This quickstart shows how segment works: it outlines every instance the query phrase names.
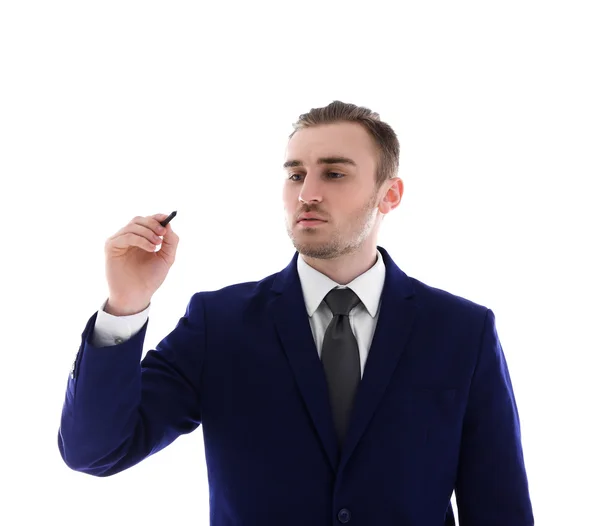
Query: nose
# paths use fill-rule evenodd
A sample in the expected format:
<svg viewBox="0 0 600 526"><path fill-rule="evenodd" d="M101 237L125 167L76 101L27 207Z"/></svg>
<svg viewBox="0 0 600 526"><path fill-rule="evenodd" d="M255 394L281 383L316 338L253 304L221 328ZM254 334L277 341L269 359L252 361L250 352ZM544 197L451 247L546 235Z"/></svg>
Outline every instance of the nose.
<svg viewBox="0 0 600 526"><path fill-rule="evenodd" d="M304 179L298 199L301 202L307 203L312 202L322 202L322 187L317 177L311 175L307 173Z"/></svg>

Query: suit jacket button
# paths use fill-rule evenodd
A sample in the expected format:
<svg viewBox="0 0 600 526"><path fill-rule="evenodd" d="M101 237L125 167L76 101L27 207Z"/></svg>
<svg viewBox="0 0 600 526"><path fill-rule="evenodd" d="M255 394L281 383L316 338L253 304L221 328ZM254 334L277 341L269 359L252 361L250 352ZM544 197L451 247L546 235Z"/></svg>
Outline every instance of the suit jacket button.
<svg viewBox="0 0 600 526"><path fill-rule="evenodd" d="M349 522L351 518L351 514L349 510L345 508L344 508L339 511L338 516L338 520L342 523L347 523Z"/></svg>

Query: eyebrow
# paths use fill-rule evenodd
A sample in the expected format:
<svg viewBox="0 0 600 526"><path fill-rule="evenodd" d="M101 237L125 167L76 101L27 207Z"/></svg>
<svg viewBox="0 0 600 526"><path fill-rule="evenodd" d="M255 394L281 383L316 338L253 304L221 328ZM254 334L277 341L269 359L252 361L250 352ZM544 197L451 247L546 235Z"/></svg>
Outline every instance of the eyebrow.
<svg viewBox="0 0 600 526"><path fill-rule="evenodd" d="M351 159L346 157L340 156L332 156L328 157L322 157L317 160L317 164L347 164L357 167L356 163ZM303 162L299 160L287 160L283 165L284 169L292 167L304 166Z"/></svg>

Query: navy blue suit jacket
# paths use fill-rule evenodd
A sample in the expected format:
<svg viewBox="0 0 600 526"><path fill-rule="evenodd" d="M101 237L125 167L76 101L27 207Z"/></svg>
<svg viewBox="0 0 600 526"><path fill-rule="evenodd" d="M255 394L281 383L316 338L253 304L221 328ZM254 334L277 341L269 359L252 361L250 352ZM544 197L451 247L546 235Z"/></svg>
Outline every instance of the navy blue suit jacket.
<svg viewBox="0 0 600 526"><path fill-rule="evenodd" d="M89 341L97 313L89 318L67 387L57 443L64 462L74 470L102 477L118 474L167 446L182 434L193 432L202 422L210 492L211 526L328 526L345 523L358 526L447 526L455 523L450 498L455 489L460 526L529 526L534 523L522 450L519 418L509 374L491 310L407 276L380 246L387 270L379 317L344 447L338 452L324 373L310 328L297 271L297 252L287 268L258 282L236 284L217 291L194 293L175 329L141 360L147 322L138 334L122 344L95 349Z"/></svg>

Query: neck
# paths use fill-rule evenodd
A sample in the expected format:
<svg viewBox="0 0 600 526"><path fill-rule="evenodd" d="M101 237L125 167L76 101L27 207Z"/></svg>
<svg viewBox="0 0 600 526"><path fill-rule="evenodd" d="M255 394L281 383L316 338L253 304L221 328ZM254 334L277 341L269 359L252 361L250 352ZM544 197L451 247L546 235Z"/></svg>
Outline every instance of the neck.
<svg viewBox="0 0 600 526"><path fill-rule="evenodd" d="M346 285L375 265L377 258L377 249L376 245L370 246L364 245L355 251L332 259L319 259L300 255L306 263L331 279L341 285Z"/></svg>

